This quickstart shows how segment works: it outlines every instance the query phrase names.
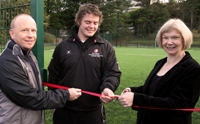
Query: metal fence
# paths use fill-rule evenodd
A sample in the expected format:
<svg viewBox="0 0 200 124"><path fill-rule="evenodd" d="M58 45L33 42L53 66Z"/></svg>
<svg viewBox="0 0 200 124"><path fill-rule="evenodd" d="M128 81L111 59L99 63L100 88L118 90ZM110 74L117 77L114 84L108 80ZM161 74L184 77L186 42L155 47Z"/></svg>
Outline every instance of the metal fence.
<svg viewBox="0 0 200 124"><path fill-rule="evenodd" d="M118 35L110 33L106 33L108 32L104 33L100 33L101 38L102 37L111 43L113 46L118 47L155 47L155 43L154 38L149 36L145 36L141 37L142 36L128 35L124 35L120 34ZM54 37L54 42L51 43L53 44L57 44L61 41L66 38L70 35L70 31L66 30L62 30L48 29L49 30L45 30L45 32L50 34L54 36L53 39ZM48 36L49 36L48 34L47 37L45 38L49 38Z"/></svg>
<svg viewBox="0 0 200 124"><path fill-rule="evenodd" d="M135 47L139 48L140 47L144 48L148 48L155 47L153 48L159 47L157 43L155 41L156 34L138 34L139 35L129 34L125 35L121 34L115 35L117 34L107 33L100 33L101 38L102 37L111 43L113 46L118 47ZM62 30L48 29L50 30L45 30L46 33L49 33L54 36L54 43L51 44L57 44L61 41L66 38L70 35L70 31L66 30ZM192 47L200 47L200 34L198 34L198 37L194 37Z"/></svg>
<svg viewBox="0 0 200 124"><path fill-rule="evenodd" d="M4 48L6 43L9 38L9 33L10 23L13 17L20 13L26 13L30 14L30 1L24 0L19 1L21 2L14 0L1 0L0 3L0 53Z"/></svg>

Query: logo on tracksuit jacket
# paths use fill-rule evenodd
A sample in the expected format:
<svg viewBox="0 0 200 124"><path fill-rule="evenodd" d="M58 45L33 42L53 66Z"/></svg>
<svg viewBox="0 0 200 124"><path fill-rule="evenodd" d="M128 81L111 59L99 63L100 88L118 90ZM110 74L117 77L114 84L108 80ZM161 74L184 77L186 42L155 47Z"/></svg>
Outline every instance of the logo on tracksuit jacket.
<svg viewBox="0 0 200 124"><path fill-rule="evenodd" d="M104 56L100 54L98 49L94 49L94 51L90 54L89 55L89 56L94 57L102 57Z"/></svg>

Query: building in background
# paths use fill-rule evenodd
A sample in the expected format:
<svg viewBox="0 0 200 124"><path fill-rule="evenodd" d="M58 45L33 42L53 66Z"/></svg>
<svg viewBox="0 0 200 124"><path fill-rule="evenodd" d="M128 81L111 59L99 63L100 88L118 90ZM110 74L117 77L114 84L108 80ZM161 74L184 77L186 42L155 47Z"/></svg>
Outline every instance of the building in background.
<svg viewBox="0 0 200 124"><path fill-rule="evenodd" d="M170 1L168 0L151 0L151 3L150 4L157 2L164 3L166 3Z"/></svg>
<svg viewBox="0 0 200 124"><path fill-rule="evenodd" d="M142 7L137 5L139 2L138 2L134 0L132 0L131 3L133 6L128 8L128 11L131 11L137 9ZM156 3L154 2L166 3L170 1L168 0L151 0L150 3L151 4Z"/></svg>

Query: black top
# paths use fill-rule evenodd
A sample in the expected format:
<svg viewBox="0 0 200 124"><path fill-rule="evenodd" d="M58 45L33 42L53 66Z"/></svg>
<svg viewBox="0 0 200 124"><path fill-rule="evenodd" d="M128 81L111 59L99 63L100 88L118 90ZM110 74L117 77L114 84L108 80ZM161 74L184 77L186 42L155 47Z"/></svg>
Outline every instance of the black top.
<svg viewBox="0 0 200 124"><path fill-rule="evenodd" d="M57 84L69 87L80 88L80 89L97 93L101 93L105 87L115 91L119 85L121 73L119 69L118 64L113 47L109 42L99 36L97 32L94 36L89 38L83 44L77 36L78 28L75 24L71 30L72 35L63 41L59 43L54 52L50 63L48 67L49 73L49 83ZM99 98L94 96L88 95L83 93L77 100L73 101L67 103L65 107L72 110L80 111L84 111L93 110L99 108L102 104Z"/></svg>
<svg viewBox="0 0 200 124"><path fill-rule="evenodd" d="M178 63L173 67L164 75L163 75L161 79L157 80L155 76L162 67L167 60L167 58L162 59L158 61L155 65L153 69L147 78L143 86L137 87L131 87L131 89L134 93L134 98L133 105L146 107L161 108L166 108L170 109L177 108L193 108L198 100L200 91L200 65L190 56L189 52L185 52L186 54L179 63ZM191 117L191 112L177 111L161 110L139 109L135 109L139 111L138 112L137 120L137 124L179 124L177 123L184 124L192 124ZM153 86L153 81L155 81L158 83Z"/></svg>

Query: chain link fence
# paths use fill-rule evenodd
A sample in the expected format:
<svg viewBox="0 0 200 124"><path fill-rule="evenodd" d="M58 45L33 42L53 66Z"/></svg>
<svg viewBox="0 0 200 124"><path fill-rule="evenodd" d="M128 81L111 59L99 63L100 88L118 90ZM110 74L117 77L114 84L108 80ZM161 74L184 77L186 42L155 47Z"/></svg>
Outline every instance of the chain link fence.
<svg viewBox="0 0 200 124"><path fill-rule="evenodd" d="M4 48L6 43L10 37L9 35L10 23L11 21L14 17L15 16L20 13L26 13L30 14L30 1L24 0L19 1L13 0L5 1L7 0L1 0L0 3L0 53Z"/></svg>
<svg viewBox="0 0 200 124"><path fill-rule="evenodd" d="M120 34L116 35L116 34L109 33L105 32L107 33L100 33L101 38L102 37L111 43L113 46L118 47L128 47L145 48L154 48L159 47L155 41L156 34L145 34L147 35L141 34L135 35L132 33L133 34L124 35ZM48 29L50 30L45 30L45 34L48 34L52 35L51 43L50 40L45 41L45 44L48 45L55 45L62 41L62 40L66 38L70 35L70 31L66 30L62 30ZM194 40L192 46L193 47L200 47L200 34L195 34ZM48 35L44 38L47 39L50 37Z"/></svg>

